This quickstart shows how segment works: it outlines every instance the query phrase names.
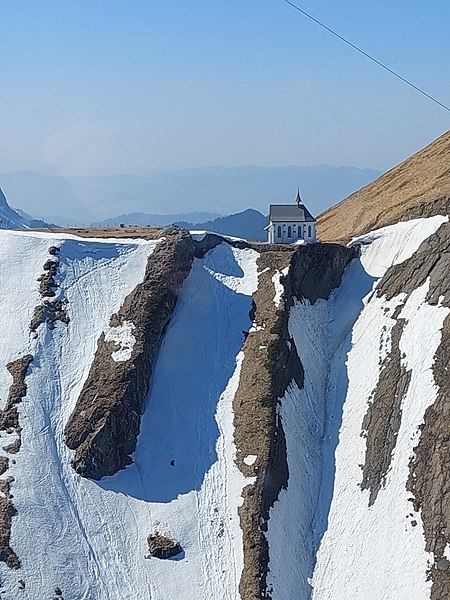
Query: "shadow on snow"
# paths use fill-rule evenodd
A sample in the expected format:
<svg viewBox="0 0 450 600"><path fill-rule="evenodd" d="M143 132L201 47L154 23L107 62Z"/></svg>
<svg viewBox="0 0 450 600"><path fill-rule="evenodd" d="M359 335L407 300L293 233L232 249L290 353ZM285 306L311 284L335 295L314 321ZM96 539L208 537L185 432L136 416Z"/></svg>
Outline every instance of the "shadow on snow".
<svg viewBox="0 0 450 600"><path fill-rule="evenodd" d="M334 305L333 310L334 318L330 325L333 333L333 340L326 400L322 450L322 467L320 489L314 521L313 542L313 549L314 555L309 576L312 577L316 560L316 555L323 537L327 529L330 510L333 497L336 472L336 460L335 455L339 440L339 434L342 423L344 405L347 395L349 382L347 367L347 359L352 347L352 330L364 306L362 301L371 291L377 279L367 273L359 259L354 259L347 269L341 285L334 293L330 300Z"/></svg>
<svg viewBox="0 0 450 600"><path fill-rule="evenodd" d="M237 293L218 280L210 270L239 277L243 275L229 245L217 252L212 251L201 260L195 260L190 274L184 284L178 303L164 337L155 366L150 391L147 398L136 449L133 457L133 464L111 477L107 477L98 482L101 487L146 501L169 502L178 496L200 488L207 472L217 459L216 448L219 432L215 416L218 402L236 368L236 357L243 345L243 334L250 326L251 297Z"/></svg>

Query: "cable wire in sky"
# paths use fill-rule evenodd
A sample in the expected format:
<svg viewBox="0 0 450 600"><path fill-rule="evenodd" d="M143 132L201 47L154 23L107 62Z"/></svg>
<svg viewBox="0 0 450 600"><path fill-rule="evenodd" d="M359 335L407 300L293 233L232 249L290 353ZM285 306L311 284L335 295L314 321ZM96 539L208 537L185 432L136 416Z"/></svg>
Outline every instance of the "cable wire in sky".
<svg viewBox="0 0 450 600"><path fill-rule="evenodd" d="M446 110L450 113L450 107L435 98L419 87L372 56L332 29L304 10L289 0L283 0L288 4L308 18L333 35L370 60L403 82L423 95L427 98Z"/></svg>

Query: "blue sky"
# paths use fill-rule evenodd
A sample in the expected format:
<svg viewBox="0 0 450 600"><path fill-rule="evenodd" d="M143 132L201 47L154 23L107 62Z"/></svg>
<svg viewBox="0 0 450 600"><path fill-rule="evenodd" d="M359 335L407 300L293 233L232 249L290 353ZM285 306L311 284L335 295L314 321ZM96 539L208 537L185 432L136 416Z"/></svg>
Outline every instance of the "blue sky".
<svg viewBox="0 0 450 600"><path fill-rule="evenodd" d="M351 50L280 0L175 1L159 0L38 0L4 0L0 5L0 74L2 89L0 128L0 171L26 170L91 175L130 172L136 173L210 165L309 165L325 163L387 169L450 128L450 115ZM346 1L342 2L303 0L299 5L443 101L450 104L450 5L444 1Z"/></svg>

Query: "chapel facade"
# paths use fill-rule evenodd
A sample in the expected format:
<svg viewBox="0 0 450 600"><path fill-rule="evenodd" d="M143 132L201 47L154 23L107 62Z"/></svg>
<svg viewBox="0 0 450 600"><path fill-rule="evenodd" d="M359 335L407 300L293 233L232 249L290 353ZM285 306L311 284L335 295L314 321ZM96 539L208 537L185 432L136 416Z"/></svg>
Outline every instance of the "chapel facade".
<svg viewBox="0 0 450 600"><path fill-rule="evenodd" d="M268 233L268 243L285 243L289 244L301 241L305 243L316 243L316 220L311 214L302 202L298 189L294 204L285 205L277 204L270 205L269 210L269 225L265 228Z"/></svg>

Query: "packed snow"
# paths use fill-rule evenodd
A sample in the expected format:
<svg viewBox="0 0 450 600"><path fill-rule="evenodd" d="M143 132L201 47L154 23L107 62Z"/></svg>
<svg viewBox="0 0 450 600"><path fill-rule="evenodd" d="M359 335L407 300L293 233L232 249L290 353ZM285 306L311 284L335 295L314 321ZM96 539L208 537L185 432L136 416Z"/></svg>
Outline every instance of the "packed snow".
<svg viewBox="0 0 450 600"><path fill-rule="evenodd" d="M276 271L272 278L272 281L274 285L275 289L274 303L277 308L280 306L284 293L284 287L281 281L282 276L286 276L289 271L289 266L280 271Z"/></svg>
<svg viewBox="0 0 450 600"><path fill-rule="evenodd" d="M111 355L112 359L117 362L121 362L129 360L131 358L134 345L135 345L136 339L132 333L135 328L134 324L129 321L124 321L120 326L112 327L105 333L105 342L112 342L119 346L119 350L114 351Z"/></svg>
<svg viewBox="0 0 450 600"><path fill-rule="evenodd" d="M255 455L247 455L243 460L244 463L249 466L253 466L255 463L257 459L257 456Z"/></svg>
<svg viewBox="0 0 450 600"><path fill-rule="evenodd" d="M372 290L387 268L410 257L447 218L438 216L401 223L375 231L352 242L362 244L362 255L348 266L341 284L328 301L318 300L313 306L307 301L296 302L291 310L289 327L305 370L304 388L300 391L294 382L281 400L280 414L286 437L289 471L288 489L282 491L271 511L267 536L270 549L269 584L274 600L333 600L348 598L403 600L409 598L429 600L431 584L426 574L431 558L426 552L421 517L414 512L406 488L410 459L417 442L425 410L437 397L431 368L448 308L426 304L427 284L410 295L399 316L408 320L400 342L405 367L412 370L411 382L402 406L402 422L386 483L373 506L369 507L369 492L361 490L362 473L361 466L365 460L365 439L361 437L362 423L370 396L377 384L381 362L390 350L390 332L395 322L391 317L396 306L404 302L404 295L388 301L373 294ZM286 548L295 548L295 552L286 552ZM427 338L427 349L422 340Z"/></svg>
<svg viewBox="0 0 450 600"><path fill-rule="evenodd" d="M89 240L62 236L0 232L0 300L5 323L0 341L1 397L6 398L11 378L4 365L30 351L35 357L26 380L29 389L19 408L23 447L6 475L15 477L11 487L18 515L13 519L11 545L23 563L18 573L0 564L1 584L9 599L18 597L18 579L24 579L26 589L19 596L32 600L53 597L56 586L62 589L64 600L164 600L182 598L187 600L236 599L243 560L238 511L244 486L253 481L244 477L235 465L232 401L237 388L242 360L243 331L250 329L249 313L258 279L257 252L220 245L195 263L184 285L156 364L132 466L99 482L80 478L69 465L73 454L64 444L63 430L87 376L101 332L121 346L115 360L126 360L132 344L132 323L124 323L121 330L111 331L109 319L144 276L146 261L158 241L126 240ZM58 297L68 299L69 326L59 323L52 332L43 324L34 340L27 329L35 306L40 302L37 279L53 245L59 246ZM148 559L147 536L156 530L165 531L182 545L183 554L171 560Z"/></svg>
<svg viewBox="0 0 450 600"><path fill-rule="evenodd" d="M193 263L159 351L132 466L98 482L79 478L70 465L73 453L65 446L63 432L89 371L100 334L113 343L112 358L118 362L131 359L134 343L134 324L126 320L119 328L108 325L126 297L143 278L147 261L159 241L85 239L31 232L0 232L0 304L4 321L0 341L0 398L6 400L11 380L6 364L30 352L35 357L26 379L28 391L19 407L23 446L5 475L15 477L10 486L17 515L13 518L11 545L22 561L21 571L12 571L0 562L0 582L6 598L19 598L18 579L26 583L19 596L28 600L50 599L59 586L65 600L178 600L236 600L243 563L242 537L238 512L247 480L236 467L232 407L242 367L244 332L253 330L249 315L258 283L257 252L221 244ZM270 513L267 535L270 555L268 582L274 600L430 599L430 584L425 575L431 558L426 552L420 514L414 514L405 489L409 460L418 441L424 412L437 395L431 369L447 308L426 304L427 283L409 296L385 300L372 292L388 266L408 259L447 218L440 216L401 223L367 234L351 242L361 244L362 254L347 267L341 284L328 301L296 301L290 312L289 329L305 371L303 389L292 383L281 400L279 415L285 432L289 469L288 489L282 490ZM401 426L387 479L372 507L368 504L369 492L360 490L366 443L360 432L368 401L378 381L381 360L389 353L394 310L402 303L399 317L407 320L400 342L403 365L413 373L407 395L403 401ZM52 245L60 248L56 298L65 301L70 324L57 323L53 331L42 324L33 336L28 330L34 309L41 301L38 281ZM158 531L180 542L183 553L169 561L148 557L147 535ZM275 310L283 299L282 272L273 276ZM17 434L0 433L1 446L13 442ZM250 453L243 460L249 467L257 463L258 457Z"/></svg>

